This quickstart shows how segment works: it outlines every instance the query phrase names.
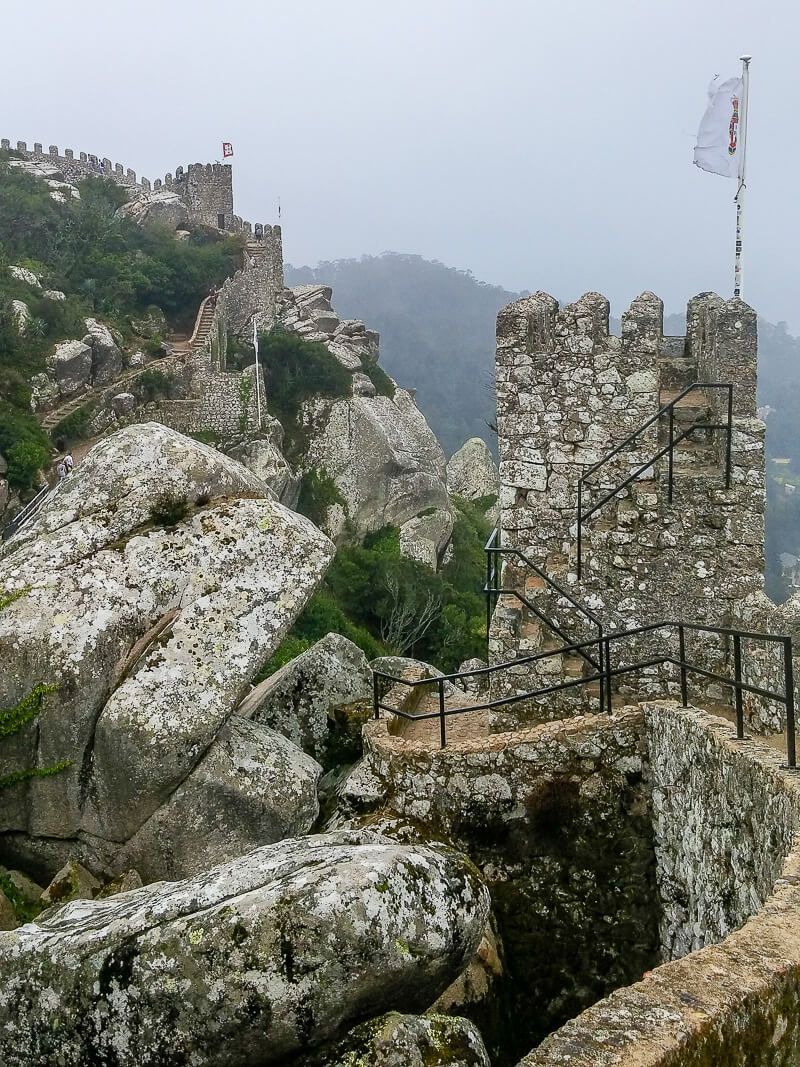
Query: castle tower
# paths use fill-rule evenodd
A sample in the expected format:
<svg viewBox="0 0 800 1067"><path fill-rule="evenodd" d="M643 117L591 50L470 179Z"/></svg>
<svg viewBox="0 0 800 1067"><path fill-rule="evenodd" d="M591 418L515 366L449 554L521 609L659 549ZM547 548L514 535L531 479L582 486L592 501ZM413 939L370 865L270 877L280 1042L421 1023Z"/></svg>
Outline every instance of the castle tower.
<svg viewBox="0 0 800 1067"><path fill-rule="evenodd" d="M763 586L764 478L764 425L755 417L756 315L745 303L705 293L689 302L686 337L664 337L662 302L652 293L641 294L622 317L621 337L609 335L609 301L594 292L563 308L548 294L537 293L509 305L498 314L496 359L502 545L518 550L586 610L576 609L518 556L505 555L503 588L515 588L521 596L503 597L493 618L491 650L495 662L565 644L521 599L556 623L572 642L595 636L589 612L609 631L629 629L667 619L726 626L736 614L736 605ZM658 633L631 641L631 655L655 654ZM587 674L584 658L564 657L563 673ZM675 443L671 459L663 450L671 435Z"/></svg>
<svg viewBox="0 0 800 1067"><path fill-rule="evenodd" d="M172 187L182 198L186 204L192 220L218 229L232 231L238 228L234 219L232 168L227 164L197 164L189 164L185 171L178 167Z"/></svg>

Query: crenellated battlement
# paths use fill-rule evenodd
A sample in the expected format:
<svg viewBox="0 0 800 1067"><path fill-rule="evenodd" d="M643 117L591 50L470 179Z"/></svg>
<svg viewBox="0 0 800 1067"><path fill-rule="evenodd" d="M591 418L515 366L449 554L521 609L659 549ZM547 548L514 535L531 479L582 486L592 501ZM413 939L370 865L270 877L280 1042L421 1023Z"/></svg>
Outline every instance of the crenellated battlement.
<svg viewBox="0 0 800 1067"><path fill-rule="evenodd" d="M151 180L145 176L137 177L136 171L124 165L93 153L66 148L62 151L55 145L49 145L46 151L41 143L35 142L31 149L25 141L12 142L4 137L0 142L0 150L16 152L30 162L50 163L61 171L66 181L77 181L89 177L102 177L110 179L126 189L143 194L160 192L165 190L174 192L186 202L190 215L195 221L234 233L243 233L257 241L280 243L281 232L278 226L243 221L233 210L232 169L229 164L211 163L197 163L177 167L174 173L166 173L164 177Z"/></svg>

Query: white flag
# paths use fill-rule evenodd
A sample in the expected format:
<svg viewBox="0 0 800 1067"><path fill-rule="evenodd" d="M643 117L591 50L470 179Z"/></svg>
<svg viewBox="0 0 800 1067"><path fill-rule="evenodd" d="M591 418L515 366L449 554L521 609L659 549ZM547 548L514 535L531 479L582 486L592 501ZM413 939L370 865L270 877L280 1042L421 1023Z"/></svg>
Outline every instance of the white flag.
<svg viewBox="0 0 800 1067"><path fill-rule="evenodd" d="M738 177L742 145L741 139L742 101L743 82L741 77L731 78L721 83L717 75L708 87L709 102L699 127L694 154L694 163L703 170L733 178Z"/></svg>

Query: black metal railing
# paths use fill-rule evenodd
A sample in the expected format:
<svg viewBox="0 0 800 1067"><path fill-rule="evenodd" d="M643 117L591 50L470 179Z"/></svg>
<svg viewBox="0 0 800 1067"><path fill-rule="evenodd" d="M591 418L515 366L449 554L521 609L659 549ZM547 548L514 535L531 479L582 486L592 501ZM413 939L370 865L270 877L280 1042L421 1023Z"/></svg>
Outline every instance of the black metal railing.
<svg viewBox="0 0 800 1067"><path fill-rule="evenodd" d="M668 503L672 504L674 477L674 457L675 447L698 430L726 431L725 486L730 489L731 472L733 397L733 387L732 383L696 382L688 386L582 475L577 484L577 539L576 562L578 579L582 577L583 547L583 524L662 457L668 456ZM583 507L584 489L597 489L588 479L609 461L617 456L643 433L666 416L668 420L668 441L634 471L587 508ZM727 420L721 423L707 421L695 422L676 434L675 427L675 408L691 391L713 389L727 390Z"/></svg>
<svg viewBox="0 0 800 1067"><path fill-rule="evenodd" d="M737 739L744 739L744 716L743 693L749 693L784 704L786 711L786 746L788 767L796 769L795 708L791 637L683 622L664 621L604 635L601 639L578 642L483 668L425 679L406 679L382 672L373 672L373 712L376 720L383 711L410 721L439 719L441 748L446 746L446 721L449 716L474 713L532 700L554 693L599 681L605 710L610 714L613 709L613 683L615 679L665 664L671 664L679 669L681 704L687 708L689 701L688 679L690 674L696 674L730 688L733 694ZM474 704L447 707L446 685L477 677L489 678L497 673L554 656L596 647L602 667L594 674ZM780 644L782 649L783 691L777 692L744 681L743 670L742 642L748 640ZM733 677L723 675L687 658L686 632L711 634L733 639ZM677 649L631 663L613 664L612 651L623 641L632 637L659 631L672 631L678 640ZM396 686L437 688L438 706L434 711L412 712L383 703L381 689L387 683L390 688Z"/></svg>
<svg viewBox="0 0 800 1067"><path fill-rule="evenodd" d="M559 597L567 601L597 632L597 647L602 653L604 630L602 620L583 605L523 552L519 549L500 545L501 533L500 528L495 528L484 546L486 557L486 582L484 589L486 596L486 629L488 646L492 614L500 595L511 595L526 607L557 637L568 644L572 639L557 622L548 616L522 592L515 588L505 588L502 583L502 556L517 559L533 572ZM596 670L602 670L602 663L585 649L579 649L578 653L590 667ZM601 694L601 711L604 699Z"/></svg>
<svg viewBox="0 0 800 1067"><path fill-rule="evenodd" d="M27 505L18 512L2 531L2 540L6 540L9 538L37 513L51 489L49 485L45 485Z"/></svg>

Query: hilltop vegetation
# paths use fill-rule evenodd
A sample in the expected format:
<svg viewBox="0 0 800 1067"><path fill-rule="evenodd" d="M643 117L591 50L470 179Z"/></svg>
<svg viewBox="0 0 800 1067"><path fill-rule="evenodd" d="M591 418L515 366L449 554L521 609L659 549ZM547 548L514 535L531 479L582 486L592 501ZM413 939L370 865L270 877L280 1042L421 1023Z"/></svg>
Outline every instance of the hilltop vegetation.
<svg viewBox="0 0 800 1067"><path fill-rule="evenodd" d="M97 315L127 338L132 336L131 321L155 305L164 312L170 325L177 327L190 323L204 294L212 283L218 284L238 266L241 245L237 238L220 239L214 231L195 231L187 241L178 241L168 229L155 225L141 227L116 212L127 196L121 188L101 178L88 178L78 184L80 199L53 200L50 188L40 180L9 166L10 153L0 156L0 450L9 463L9 480L16 488L25 488L49 459L49 442L30 412L30 378L44 369L46 357L56 342L85 335L84 318ZM13 265L27 268L41 279L41 289L14 277L8 268ZM31 318L22 329L13 301L25 303ZM63 292L65 300L46 298L46 289Z"/></svg>

